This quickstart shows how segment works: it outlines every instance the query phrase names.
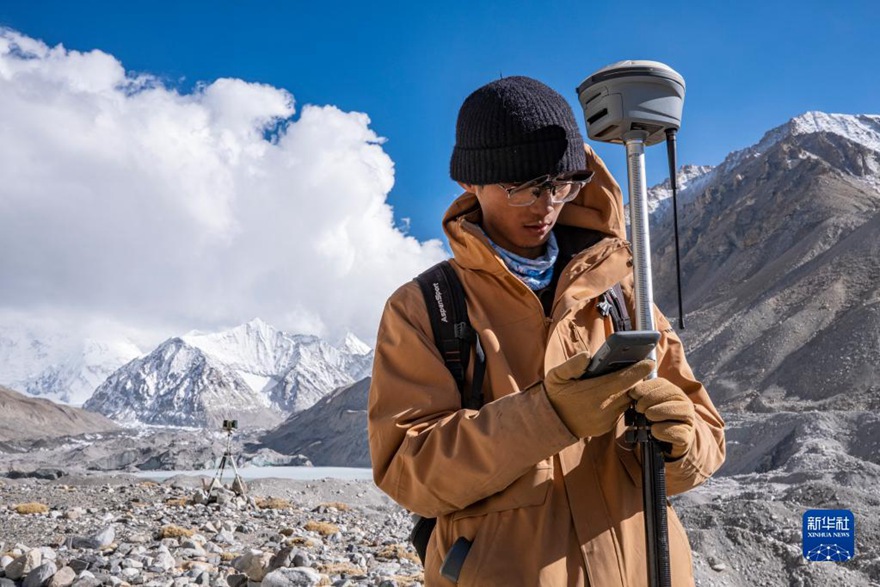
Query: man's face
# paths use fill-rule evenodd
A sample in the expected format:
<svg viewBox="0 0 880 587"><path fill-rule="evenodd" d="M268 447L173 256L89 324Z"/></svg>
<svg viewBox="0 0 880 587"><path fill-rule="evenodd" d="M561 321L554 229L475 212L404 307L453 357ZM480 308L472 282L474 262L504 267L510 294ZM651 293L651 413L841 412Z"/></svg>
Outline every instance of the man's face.
<svg viewBox="0 0 880 587"><path fill-rule="evenodd" d="M530 206L509 206L507 192L500 186L496 184L481 186L459 183L463 188L476 194L482 210L482 227L492 241L501 247L520 256L533 259L543 255L545 245L556 222L563 204L552 204L549 190L545 190Z"/></svg>

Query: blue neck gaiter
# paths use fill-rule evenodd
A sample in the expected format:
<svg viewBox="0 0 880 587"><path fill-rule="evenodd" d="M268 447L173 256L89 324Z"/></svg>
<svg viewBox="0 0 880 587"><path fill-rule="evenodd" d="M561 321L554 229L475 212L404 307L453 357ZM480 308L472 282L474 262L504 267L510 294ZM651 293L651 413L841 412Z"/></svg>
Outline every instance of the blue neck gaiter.
<svg viewBox="0 0 880 587"><path fill-rule="evenodd" d="M515 275L533 291L540 290L550 285L553 275L554 265L557 259L559 251L555 235L552 231L546 245L546 251L542 256L535 259L526 258L515 254L502 248L496 244L486 235L493 248L503 260L510 271Z"/></svg>

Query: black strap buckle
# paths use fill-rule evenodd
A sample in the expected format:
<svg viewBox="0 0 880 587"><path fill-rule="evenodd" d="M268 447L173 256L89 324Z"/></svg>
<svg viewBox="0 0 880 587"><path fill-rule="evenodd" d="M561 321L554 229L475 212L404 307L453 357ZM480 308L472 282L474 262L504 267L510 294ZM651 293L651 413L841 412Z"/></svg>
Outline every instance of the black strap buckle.
<svg viewBox="0 0 880 587"><path fill-rule="evenodd" d="M473 341L475 332L468 322L460 322L455 324L454 325L454 335L456 339L463 340L469 342Z"/></svg>

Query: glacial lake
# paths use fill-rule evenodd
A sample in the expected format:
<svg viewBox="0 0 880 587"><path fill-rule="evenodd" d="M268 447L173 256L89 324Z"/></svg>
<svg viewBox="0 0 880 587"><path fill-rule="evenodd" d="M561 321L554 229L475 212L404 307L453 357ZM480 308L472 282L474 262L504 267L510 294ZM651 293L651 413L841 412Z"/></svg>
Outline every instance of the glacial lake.
<svg viewBox="0 0 880 587"><path fill-rule="evenodd" d="M241 467L237 470L244 480L267 478L275 478L308 481L328 478L346 480L372 480L372 470L368 468L279 466L270 467ZM177 475L196 476L213 478L216 474L216 469L205 469L207 470L142 471L133 474L139 477L160 482ZM222 481L231 481L234 474L231 469L225 469Z"/></svg>

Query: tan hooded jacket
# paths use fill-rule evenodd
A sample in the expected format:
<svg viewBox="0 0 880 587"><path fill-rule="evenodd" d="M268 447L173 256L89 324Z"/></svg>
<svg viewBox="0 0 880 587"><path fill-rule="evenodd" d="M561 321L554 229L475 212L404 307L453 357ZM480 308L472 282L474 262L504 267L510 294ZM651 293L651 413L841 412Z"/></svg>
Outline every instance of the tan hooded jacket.
<svg viewBox="0 0 880 587"><path fill-rule="evenodd" d="M626 241L621 191L599 157L587 146L587 163L596 176L560 213L557 226L603 232L601 240L573 257L560 276L550 318L546 318L538 297L507 269L476 225L481 213L475 194L465 193L452 204L443 222L454 254L452 263L466 291L470 321L478 332L486 354L485 405L479 410L462 409L460 394L436 347L423 295L415 282L406 283L389 298L379 327L369 405L369 438L375 483L398 503L421 516L439 518L427 549L425 585L451 585L438 571L449 548L461 536L474 542L459 575L458 585L628 587L646 585L645 553L640 464L636 452L624 442L622 417L613 433L578 441L556 415L540 383L547 371L583 349L594 353L613 329L610 317L602 317L595 298L620 281L632 316L632 254ZM680 341L659 310L655 310L656 327L663 333L658 348L658 374L682 388L696 405L696 440L687 455L666 465L668 495L681 493L702 483L720 467L725 457L724 422L687 364ZM672 507L668 507L672 586L693 586L691 551L685 532Z"/></svg>

